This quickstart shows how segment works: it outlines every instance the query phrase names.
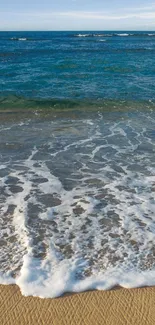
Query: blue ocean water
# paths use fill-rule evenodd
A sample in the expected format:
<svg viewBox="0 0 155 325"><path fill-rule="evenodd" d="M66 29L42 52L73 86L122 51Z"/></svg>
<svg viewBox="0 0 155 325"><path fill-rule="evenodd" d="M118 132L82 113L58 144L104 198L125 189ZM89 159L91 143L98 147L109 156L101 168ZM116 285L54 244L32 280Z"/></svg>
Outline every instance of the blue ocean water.
<svg viewBox="0 0 155 325"><path fill-rule="evenodd" d="M154 58L155 50L155 32L90 32L0 32L0 97L17 96L32 99L36 98L45 99L57 99L92 100L113 99L136 100L151 100L155 98L155 62Z"/></svg>
<svg viewBox="0 0 155 325"><path fill-rule="evenodd" d="M88 32L0 32L0 284L17 283L23 294L44 297L55 297L67 292L76 292L92 289L108 289L118 285L125 287L136 287L155 284L155 100L155 32L103 32L92 31Z"/></svg>

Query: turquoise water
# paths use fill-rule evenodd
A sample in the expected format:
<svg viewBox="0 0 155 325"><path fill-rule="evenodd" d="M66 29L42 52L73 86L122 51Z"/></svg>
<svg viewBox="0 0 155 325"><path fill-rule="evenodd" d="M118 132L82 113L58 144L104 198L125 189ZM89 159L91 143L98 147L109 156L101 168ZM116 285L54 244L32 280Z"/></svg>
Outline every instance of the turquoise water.
<svg viewBox="0 0 155 325"><path fill-rule="evenodd" d="M155 100L155 33L150 32L0 32L0 39L0 254L0 283L17 283L23 294L45 297L55 297L70 291L81 291L91 289L108 289L117 285L128 287L136 287L155 284Z"/></svg>
<svg viewBox="0 0 155 325"><path fill-rule="evenodd" d="M0 93L1 99L15 96L26 99L38 99L45 100L49 99L64 100L100 100L107 99L144 100L155 99L154 91L155 77L155 62L154 58L155 50L155 33L151 32L50 32L0 32Z"/></svg>

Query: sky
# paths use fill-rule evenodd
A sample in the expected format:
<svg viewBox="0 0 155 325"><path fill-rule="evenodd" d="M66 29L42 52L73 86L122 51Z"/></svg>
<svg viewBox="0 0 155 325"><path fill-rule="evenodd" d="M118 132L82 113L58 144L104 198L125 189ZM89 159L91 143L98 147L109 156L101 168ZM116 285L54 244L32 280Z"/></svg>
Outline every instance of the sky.
<svg viewBox="0 0 155 325"><path fill-rule="evenodd" d="M0 31L19 30L87 30L147 30L151 31L155 30L155 1L145 0L87 0L0 0Z"/></svg>

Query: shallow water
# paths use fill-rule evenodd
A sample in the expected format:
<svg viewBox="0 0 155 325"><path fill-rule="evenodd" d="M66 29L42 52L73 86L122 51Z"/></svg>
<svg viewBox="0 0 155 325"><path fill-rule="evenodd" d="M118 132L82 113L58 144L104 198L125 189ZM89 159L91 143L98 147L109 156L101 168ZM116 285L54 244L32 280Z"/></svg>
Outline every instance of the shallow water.
<svg viewBox="0 0 155 325"><path fill-rule="evenodd" d="M25 118L21 117L21 121L6 121L1 124L0 132L1 136L1 170L1 274L4 281L11 281L10 276L19 284L24 294L31 294L43 296L55 296L67 291L82 290L93 287L100 287L107 288L124 281L124 286L134 286L133 279L129 281L125 276L132 271L135 277L143 271L149 270L153 271L155 266L154 246L155 232L154 216L155 212L155 164L154 160L155 140L155 110L148 109L120 112L96 111L84 113L75 112L75 117L69 117L69 112L64 112L62 117L56 116ZM144 284L143 278L140 285ZM5 279L8 274L9 280Z"/></svg>

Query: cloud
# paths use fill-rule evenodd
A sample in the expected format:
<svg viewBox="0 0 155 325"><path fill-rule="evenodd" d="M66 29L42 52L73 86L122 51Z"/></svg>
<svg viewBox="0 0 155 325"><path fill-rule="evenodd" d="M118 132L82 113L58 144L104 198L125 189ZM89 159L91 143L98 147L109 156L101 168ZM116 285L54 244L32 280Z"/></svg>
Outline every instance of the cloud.
<svg viewBox="0 0 155 325"><path fill-rule="evenodd" d="M150 28L155 26L155 3L152 3L146 6L125 8L116 8L115 11L111 9L107 10L100 11L78 10L71 11L71 10L39 11L19 11L12 11L0 12L0 29L4 30L5 26L9 26L6 28L15 29L29 29L44 30L49 29L53 30L74 29L72 30L81 29L110 29L117 29L121 28L128 29L133 29L137 26L142 29L146 27L146 28Z"/></svg>
<svg viewBox="0 0 155 325"><path fill-rule="evenodd" d="M55 18L59 18L59 19L63 17L69 19L67 18L85 19L89 19L94 20L92 19L99 20L121 20L134 18L137 19L155 19L155 8L154 11L146 12L123 13L118 15L115 13L108 14L107 12L100 12L80 11L75 11L55 12L28 12L18 12L10 13L11 16L15 18L14 16L26 18L31 18L31 20L33 16L35 18L50 19Z"/></svg>
<svg viewBox="0 0 155 325"><path fill-rule="evenodd" d="M88 12L78 11L80 12L74 11L76 12L67 12L51 13L51 16L61 16L69 18L69 17L81 19L95 19L114 20L118 20L135 18L142 19L155 19L155 11L153 12L141 13L137 13L123 14L119 15L113 14L109 15L104 13L94 12Z"/></svg>
<svg viewBox="0 0 155 325"><path fill-rule="evenodd" d="M155 3L151 3L150 5L146 6L132 7L126 7L122 8L122 12L124 10L126 11L135 12L139 11L137 12L150 11L155 10Z"/></svg>

